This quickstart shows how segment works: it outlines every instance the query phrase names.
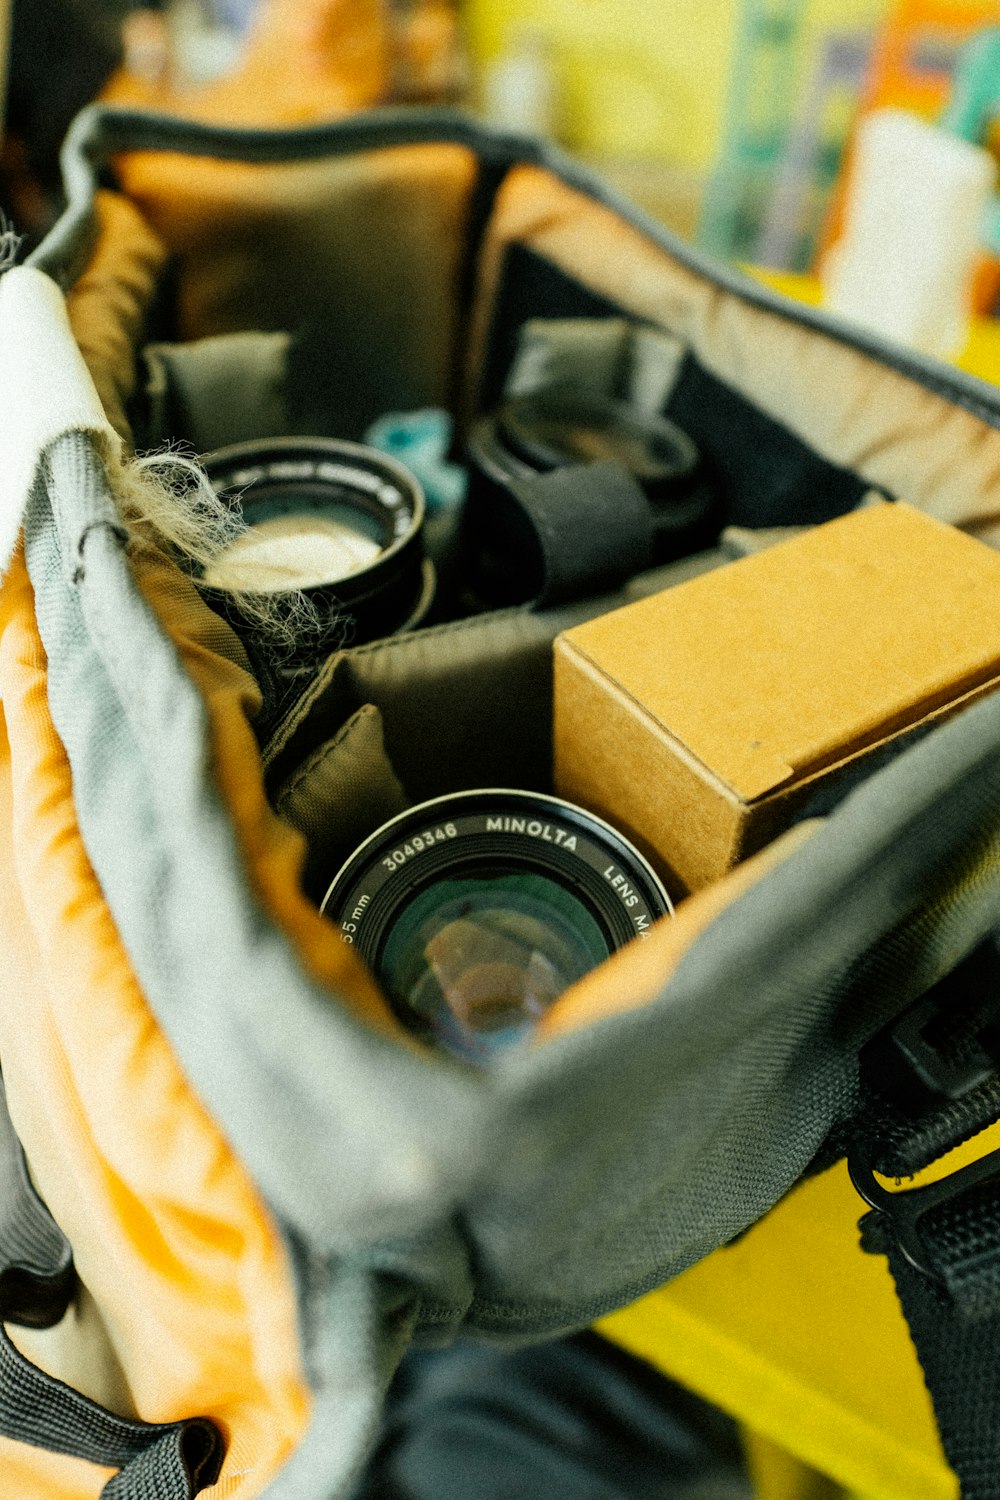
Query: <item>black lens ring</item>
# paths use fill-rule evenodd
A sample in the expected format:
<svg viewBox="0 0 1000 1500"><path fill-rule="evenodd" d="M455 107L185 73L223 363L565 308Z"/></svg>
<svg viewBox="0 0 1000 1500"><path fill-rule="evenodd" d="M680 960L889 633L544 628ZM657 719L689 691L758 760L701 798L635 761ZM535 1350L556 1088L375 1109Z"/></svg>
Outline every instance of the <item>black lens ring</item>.
<svg viewBox="0 0 1000 1500"><path fill-rule="evenodd" d="M417 622L417 603L428 594L422 535L426 509L423 492L414 475L394 458L360 444L338 439L287 437L231 445L206 455L201 462L215 490L223 499L239 503L248 522L253 525L253 513L290 488L306 488L302 514L321 513L324 488L332 502L353 507L378 525L383 540L379 555L368 565L344 578L307 586L300 591L312 602L321 619L329 619L331 636L342 639L346 616L352 622L354 643L386 636ZM205 597L240 629L239 611L224 589L202 586ZM316 642L309 641L306 650L314 655Z"/></svg>
<svg viewBox="0 0 1000 1500"><path fill-rule="evenodd" d="M506 835L503 855L499 857L488 836L467 835L463 837L460 859L446 847L436 848L420 865L419 869L394 886L387 880L373 897L366 919L374 936L370 941L372 966L377 968L393 921L398 912L443 876L460 879L486 870L500 875L527 870L544 875L584 902L606 938L610 952L622 946L635 934L620 903L605 899L599 876L585 861L577 861L572 868L554 864L539 856L534 842L526 836Z"/></svg>
<svg viewBox="0 0 1000 1500"><path fill-rule="evenodd" d="M616 397L573 385L555 385L509 398L494 414L495 434L504 451L533 472L545 472L557 467L588 461L583 455L576 455L553 443L544 431L546 424L588 425L595 430L637 439L650 453L648 467L635 470L621 454L609 453L605 457L615 459L631 471L654 500L663 490L673 492L690 480L700 461L699 451L688 433L663 414L646 411Z"/></svg>
<svg viewBox="0 0 1000 1500"><path fill-rule="evenodd" d="M354 852L332 881L320 908L338 925L342 939L356 948L377 976L384 944L395 920L414 898L441 877L488 866L505 874L511 867L547 876L579 898L608 940L609 951L615 951L634 937L646 937L656 919L673 911L664 887L644 857L617 831L597 817L557 797L505 788L488 788L445 795L416 806L382 826Z"/></svg>
<svg viewBox="0 0 1000 1500"><path fill-rule="evenodd" d="M537 467L505 440L503 425L510 403L475 419L465 440L470 484L463 520L463 536L471 595L484 607L546 602L551 573L572 581L572 598L611 590L619 585L614 576L615 565L621 565L624 578L646 566L669 561L709 545L718 528L718 493L691 438L667 417L648 417L649 425L663 425L684 457L675 474L665 469L658 479L635 474L620 460L566 462L554 468ZM581 538L604 530L599 524L581 532L575 521L578 506L558 507L556 525L534 516L533 496L558 475L594 474L612 467L631 477L647 508L646 531L651 534L651 559L636 569L617 530L625 514L613 491L608 490L607 517L616 545L604 547L596 570ZM592 499L603 492L596 483L590 490ZM629 413L626 403L613 402Z"/></svg>

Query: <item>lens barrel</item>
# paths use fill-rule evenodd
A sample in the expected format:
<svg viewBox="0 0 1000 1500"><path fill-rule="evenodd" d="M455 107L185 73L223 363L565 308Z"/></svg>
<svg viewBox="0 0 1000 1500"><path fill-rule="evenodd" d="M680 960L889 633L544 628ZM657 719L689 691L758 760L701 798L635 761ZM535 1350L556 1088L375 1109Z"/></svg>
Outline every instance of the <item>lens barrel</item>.
<svg viewBox="0 0 1000 1500"><path fill-rule="evenodd" d="M651 502L667 505L677 499L681 486L692 477L699 463L699 452L689 435L667 418L640 410L616 398L583 389L554 387L512 398L495 415L496 435L508 455L538 473L573 464L619 461L641 484Z"/></svg>
<svg viewBox="0 0 1000 1500"><path fill-rule="evenodd" d="M324 650L381 638L417 623L428 607L434 584L423 554L424 497L419 483L401 463L363 445L335 439L282 438L230 446L207 455L202 462L213 488L224 499L240 507L250 530L223 557L218 573L205 576L203 593L240 630L243 620L233 589L224 584L234 570L252 580L244 592L307 597L319 623L320 638L307 633L297 665L309 667Z"/></svg>
<svg viewBox="0 0 1000 1500"><path fill-rule="evenodd" d="M574 577L576 596L613 588L637 571L702 549L713 534L717 493L707 479L699 452L689 435L666 417L645 411L615 397L572 386L555 386L514 397L473 424L468 437L469 488L465 516L465 537L472 589L486 605L522 603L537 599L546 604L546 578ZM593 556L584 549L582 531L599 531L604 544ZM631 481L632 498L622 490L621 480ZM559 475L573 476L571 484L559 485ZM607 492L603 512L599 503L602 485Z"/></svg>
<svg viewBox="0 0 1000 1500"><path fill-rule="evenodd" d="M471 1062L484 1064L525 1035L564 990L633 938L647 936L655 921L672 910L667 894L651 867L631 844L602 820L559 798L508 789L482 789L438 798L407 811L380 828L352 855L331 884L321 907L376 974L401 1020L417 1034Z"/></svg>

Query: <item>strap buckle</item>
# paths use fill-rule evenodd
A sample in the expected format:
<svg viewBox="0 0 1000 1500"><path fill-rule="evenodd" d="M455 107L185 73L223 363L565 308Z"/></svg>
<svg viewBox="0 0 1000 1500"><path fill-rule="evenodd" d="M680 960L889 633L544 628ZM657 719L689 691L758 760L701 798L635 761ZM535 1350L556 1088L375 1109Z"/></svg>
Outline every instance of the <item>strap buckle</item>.
<svg viewBox="0 0 1000 1500"><path fill-rule="evenodd" d="M946 1099L960 1099L996 1072L1000 1061L1000 998L990 1006L992 1014L979 1017L977 1026L961 1050L949 1053L936 1031L946 1017L936 996L929 993L909 1007L888 1030L874 1040L882 1045L884 1063L887 1050L891 1059L883 1076L895 1092L912 1095L915 1091Z"/></svg>
<svg viewBox="0 0 1000 1500"><path fill-rule="evenodd" d="M898 1250L914 1270L944 1286L945 1277L942 1269L932 1263L928 1246L921 1233L921 1222L929 1212L983 1184L1000 1181L1000 1147L939 1180L913 1188L891 1190L883 1185L876 1176L867 1151L856 1146L848 1158L848 1169L852 1183L862 1198L876 1213L887 1221Z"/></svg>
<svg viewBox="0 0 1000 1500"><path fill-rule="evenodd" d="M859 1059L863 1076L878 1094L901 1106L909 1114L919 1114L940 1106L942 1101L955 1101L965 1097L1000 1071L1000 946L992 937L971 952L959 965L887 1025L863 1048ZM971 1009L967 1000L970 993L979 997Z"/></svg>
<svg viewBox="0 0 1000 1500"><path fill-rule="evenodd" d="M984 1087L1000 1073L1000 947L992 937L973 950L950 974L910 1005L866 1045L860 1057L862 1079L875 1096L889 1129L910 1131L928 1147L924 1161L940 1160L952 1147L976 1134L996 1117L997 1089ZM852 1184L874 1212L874 1235L867 1244L864 1220L862 1245L875 1250L875 1241L888 1233L911 1268L945 1287L948 1273L922 1227L928 1214L986 1184L1000 1183L1000 1148L938 1180L916 1187L889 1189L874 1173L883 1146L876 1114L864 1135L856 1135L847 1157ZM969 992L978 997L972 1007L968 1001Z"/></svg>

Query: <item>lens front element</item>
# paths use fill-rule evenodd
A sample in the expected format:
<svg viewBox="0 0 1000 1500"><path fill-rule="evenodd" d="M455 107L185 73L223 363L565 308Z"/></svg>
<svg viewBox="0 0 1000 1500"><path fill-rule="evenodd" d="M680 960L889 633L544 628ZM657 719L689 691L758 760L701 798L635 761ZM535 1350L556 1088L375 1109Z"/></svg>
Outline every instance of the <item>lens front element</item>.
<svg viewBox="0 0 1000 1500"><path fill-rule="evenodd" d="M359 644L413 625L430 602L429 567L423 556L424 497L416 478L395 460L358 444L333 439L276 438L218 450L202 460L214 490L242 513L248 529L227 547L200 580L207 599L241 629L239 594L287 596L293 613L303 593L315 610L321 637L302 641L302 667L312 670L317 656L349 641Z"/></svg>
<svg viewBox="0 0 1000 1500"><path fill-rule="evenodd" d="M515 1040L539 1020L558 995L609 955L610 947L604 931L584 904L555 879L528 871L503 873L489 871L438 880L418 894L399 916L383 949L380 977L397 1004L406 1005L416 1025L470 1061L482 1061Z"/></svg>

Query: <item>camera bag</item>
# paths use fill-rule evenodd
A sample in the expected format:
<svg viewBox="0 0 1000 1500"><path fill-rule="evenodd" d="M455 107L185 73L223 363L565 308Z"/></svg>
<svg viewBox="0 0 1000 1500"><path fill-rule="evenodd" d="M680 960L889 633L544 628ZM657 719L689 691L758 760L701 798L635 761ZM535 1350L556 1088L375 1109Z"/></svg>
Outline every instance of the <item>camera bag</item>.
<svg viewBox="0 0 1000 1500"><path fill-rule="evenodd" d="M267 702L240 641L163 548L128 520L136 435L153 408L150 381L195 446L266 420L356 439L381 412L444 405L462 429L497 399L530 319L626 319L676 341L660 404L713 462L730 525L758 530L823 522L880 493L991 539L1000 509L1000 394L982 383L792 304L682 245L553 148L436 111L374 114L301 131L243 132L93 107L77 119L64 150L67 211L39 250L0 278L2 541L0 672L3 712L0 1056L5 1094L0 1227L0 1477L18 1500L176 1500L196 1494L314 1500L347 1493L370 1444L387 1385L407 1346L469 1336L514 1345L587 1326L741 1235L807 1174L847 1153L870 1201L864 1243L889 1259L932 1394L946 1451L970 1500L1000 1496L1000 1174L991 1157L931 1188L887 1194L874 1174L908 1176L1000 1116L996 1042L1000 876L1000 701L988 696L908 747L823 816L797 826L564 994L534 1041L480 1073L417 1046L308 893L313 877L404 803L479 784L551 789L551 644L558 630L608 601L498 611L335 653L295 701ZM305 333L248 420L243 383L289 329ZM212 365L236 334L259 337L243 365ZM171 349L143 373L147 345Z"/></svg>

